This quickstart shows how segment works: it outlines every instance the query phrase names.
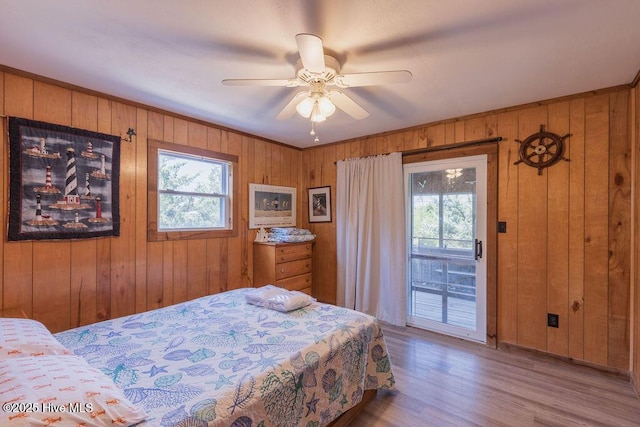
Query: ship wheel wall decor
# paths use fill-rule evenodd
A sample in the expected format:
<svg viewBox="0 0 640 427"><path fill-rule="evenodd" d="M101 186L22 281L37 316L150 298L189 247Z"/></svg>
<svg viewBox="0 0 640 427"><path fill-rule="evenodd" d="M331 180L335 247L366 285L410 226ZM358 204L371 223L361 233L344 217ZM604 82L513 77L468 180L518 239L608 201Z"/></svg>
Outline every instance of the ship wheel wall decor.
<svg viewBox="0 0 640 427"><path fill-rule="evenodd" d="M513 164L524 163L527 165L538 169L538 175L542 175L542 169L550 166L560 160L571 161L563 156L564 148L564 140L572 134L567 134L561 137L559 135L545 131L544 125L540 125L540 131L527 137L524 141L515 139L520 145L519 152L520 159Z"/></svg>

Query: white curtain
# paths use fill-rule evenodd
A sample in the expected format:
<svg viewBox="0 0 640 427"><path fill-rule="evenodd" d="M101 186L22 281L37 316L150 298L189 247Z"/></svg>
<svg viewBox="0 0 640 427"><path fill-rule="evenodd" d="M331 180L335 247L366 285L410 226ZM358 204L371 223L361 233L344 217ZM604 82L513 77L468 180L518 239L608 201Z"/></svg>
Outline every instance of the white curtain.
<svg viewBox="0 0 640 427"><path fill-rule="evenodd" d="M393 153L389 155L339 161L337 167L336 221L337 245L337 304L372 315L383 321L400 326L406 325L405 256L405 237L402 158L401 153Z"/></svg>

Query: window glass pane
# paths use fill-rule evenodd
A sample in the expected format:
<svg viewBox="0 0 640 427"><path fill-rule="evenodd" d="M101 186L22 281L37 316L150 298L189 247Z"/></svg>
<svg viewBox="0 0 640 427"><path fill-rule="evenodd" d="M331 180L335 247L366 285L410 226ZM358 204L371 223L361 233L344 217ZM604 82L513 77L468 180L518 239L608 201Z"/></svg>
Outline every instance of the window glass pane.
<svg viewBox="0 0 640 427"><path fill-rule="evenodd" d="M413 217L413 244L414 250L418 250L422 248L439 246L439 199L437 195L413 195L413 209L412 213Z"/></svg>
<svg viewBox="0 0 640 427"><path fill-rule="evenodd" d="M220 228L225 226L223 205L224 199L220 197L204 197L187 195L165 194L159 194L159 210L160 214L158 230L181 229L189 229Z"/></svg>
<svg viewBox="0 0 640 427"><path fill-rule="evenodd" d="M222 162L180 155L163 151L159 151L158 157L159 161L158 168L158 182L159 190L172 190L182 192L189 192L223 194L227 191L224 178L226 174L226 164Z"/></svg>
<svg viewBox="0 0 640 427"><path fill-rule="evenodd" d="M443 196L443 239L447 248L468 249L472 249L473 231L474 231L473 222L473 198L471 193L459 193L457 194L447 194Z"/></svg>

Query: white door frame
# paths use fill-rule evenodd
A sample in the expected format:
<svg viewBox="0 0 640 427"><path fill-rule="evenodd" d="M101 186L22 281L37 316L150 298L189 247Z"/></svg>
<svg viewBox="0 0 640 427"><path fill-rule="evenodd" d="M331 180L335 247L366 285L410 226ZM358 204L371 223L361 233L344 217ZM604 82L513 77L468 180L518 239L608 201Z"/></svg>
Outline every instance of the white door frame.
<svg viewBox="0 0 640 427"><path fill-rule="evenodd" d="M471 167L476 168L476 213L477 217L475 238L483 242L485 248L487 241L487 222L488 218L487 205L487 164L488 158L486 154L404 164L404 171L406 214L405 222L406 226L407 257L406 261L407 277L406 289L407 295L407 324L475 341L486 343L487 331L487 260L486 254L476 261L476 331L457 326L415 317L411 315L411 259L412 232L411 228L412 202L410 198L411 192L410 174L418 172L435 171L451 168L467 168Z"/></svg>

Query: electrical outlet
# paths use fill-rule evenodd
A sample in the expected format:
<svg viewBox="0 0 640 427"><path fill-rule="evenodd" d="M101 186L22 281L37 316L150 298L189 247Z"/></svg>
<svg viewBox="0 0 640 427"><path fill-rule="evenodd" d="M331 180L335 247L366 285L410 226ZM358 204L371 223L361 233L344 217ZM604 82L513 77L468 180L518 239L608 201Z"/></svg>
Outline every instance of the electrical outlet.
<svg viewBox="0 0 640 427"><path fill-rule="evenodd" d="M500 221L499 220L497 229L498 233L506 233L507 231L507 223L504 221Z"/></svg>
<svg viewBox="0 0 640 427"><path fill-rule="evenodd" d="M548 316L547 323L548 327L552 327L557 328L559 327L559 315L557 314L548 313L547 318Z"/></svg>

